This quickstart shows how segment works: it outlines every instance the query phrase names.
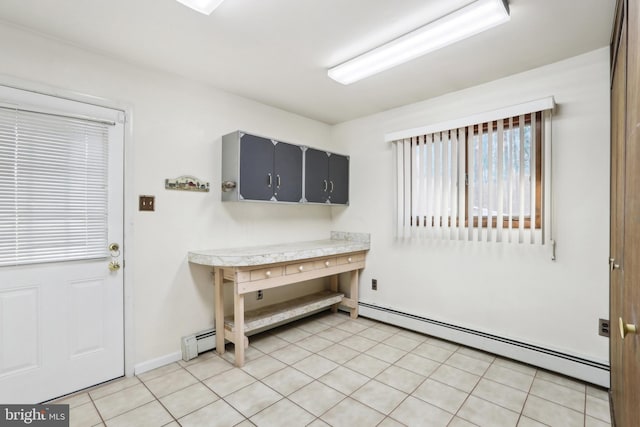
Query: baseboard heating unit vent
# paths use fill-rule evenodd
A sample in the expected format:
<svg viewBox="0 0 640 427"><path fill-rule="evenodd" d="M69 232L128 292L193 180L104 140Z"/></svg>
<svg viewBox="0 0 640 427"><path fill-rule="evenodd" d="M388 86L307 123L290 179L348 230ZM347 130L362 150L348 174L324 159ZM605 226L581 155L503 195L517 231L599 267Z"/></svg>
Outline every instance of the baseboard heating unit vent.
<svg viewBox="0 0 640 427"><path fill-rule="evenodd" d="M186 362L196 357L201 353L214 349L216 347L215 336L216 338L215 329L207 329L209 330L202 331L195 334L182 337L181 347L182 349L182 359Z"/></svg>
<svg viewBox="0 0 640 427"><path fill-rule="evenodd" d="M371 304L359 302L359 314L372 319L447 340L525 363L608 388L610 383L610 370L608 364L518 341L426 318Z"/></svg>

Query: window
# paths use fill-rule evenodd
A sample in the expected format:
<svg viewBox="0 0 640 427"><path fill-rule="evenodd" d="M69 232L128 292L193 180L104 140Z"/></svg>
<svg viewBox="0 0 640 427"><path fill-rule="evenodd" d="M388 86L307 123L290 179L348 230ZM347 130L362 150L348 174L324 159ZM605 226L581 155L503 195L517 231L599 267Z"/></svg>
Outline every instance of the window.
<svg viewBox="0 0 640 427"><path fill-rule="evenodd" d="M76 117L0 105L0 267L4 266L101 258L106 256L108 192L107 182L108 150L108 124Z"/></svg>
<svg viewBox="0 0 640 427"><path fill-rule="evenodd" d="M398 165L398 214L399 236L421 236L437 238L502 242L543 242L545 170L545 120L548 110L540 110L451 128L435 127L434 131L411 137L395 140Z"/></svg>
<svg viewBox="0 0 640 427"><path fill-rule="evenodd" d="M498 121L482 125L481 138L478 139L479 125L474 126L473 135L473 156L466 155L466 198L471 200L472 212L470 218L473 218L475 227L487 227L490 219L492 227L496 227L500 211L502 215L503 227L518 228L520 220L524 220L524 228L531 228L531 220L535 220L535 229L541 229L542 163L541 124L541 112L503 119L499 130ZM470 157L475 159L477 165L469 165ZM502 132L502 140L500 145L498 132ZM476 182L474 187L469 186L469 182ZM518 126L524 118L524 127ZM470 172L474 177L469 179ZM482 224L477 223L481 218Z"/></svg>

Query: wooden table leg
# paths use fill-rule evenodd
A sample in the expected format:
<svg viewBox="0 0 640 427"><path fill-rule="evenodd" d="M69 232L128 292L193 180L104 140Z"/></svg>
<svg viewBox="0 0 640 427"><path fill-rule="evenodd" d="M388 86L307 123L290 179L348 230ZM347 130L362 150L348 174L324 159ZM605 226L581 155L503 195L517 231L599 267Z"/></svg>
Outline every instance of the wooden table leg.
<svg viewBox="0 0 640 427"><path fill-rule="evenodd" d="M350 275L350 293L349 298L354 301L355 305L350 311L352 320L358 318L358 286L359 270L353 270Z"/></svg>
<svg viewBox="0 0 640 427"><path fill-rule="evenodd" d="M234 291L234 329L235 327L234 336L235 358L235 366L240 367L244 366L245 352L245 346L249 343L244 334L244 295L237 293L237 287Z"/></svg>
<svg viewBox="0 0 640 427"><path fill-rule="evenodd" d="M338 292L339 279L339 275L333 275L331 276L330 277L330 290L333 292ZM339 304L333 304L335 305L331 306L331 310L334 314L335 313L339 310L338 309Z"/></svg>
<svg viewBox="0 0 640 427"><path fill-rule="evenodd" d="M224 322L224 307L223 274L223 270L220 268L214 268L214 301L215 319L214 321L216 333L216 353L221 354L225 353Z"/></svg>

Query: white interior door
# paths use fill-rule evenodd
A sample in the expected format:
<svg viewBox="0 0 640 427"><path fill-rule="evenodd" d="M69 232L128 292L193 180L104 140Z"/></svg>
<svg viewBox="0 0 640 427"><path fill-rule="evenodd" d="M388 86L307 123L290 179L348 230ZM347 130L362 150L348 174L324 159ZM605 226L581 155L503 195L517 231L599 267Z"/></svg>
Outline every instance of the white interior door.
<svg viewBox="0 0 640 427"><path fill-rule="evenodd" d="M120 376L124 374L123 270L109 270L109 263L114 260L123 265L123 174L124 116L122 112L50 96L0 86L0 403L39 403ZM108 250L109 243L118 243L119 251Z"/></svg>

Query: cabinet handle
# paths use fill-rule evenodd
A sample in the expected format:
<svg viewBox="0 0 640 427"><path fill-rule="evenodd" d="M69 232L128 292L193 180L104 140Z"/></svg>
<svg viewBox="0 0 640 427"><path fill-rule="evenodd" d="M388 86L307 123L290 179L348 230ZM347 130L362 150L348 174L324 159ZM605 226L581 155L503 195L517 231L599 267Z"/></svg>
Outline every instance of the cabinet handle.
<svg viewBox="0 0 640 427"><path fill-rule="evenodd" d="M334 189L334 185L333 181L330 181L330 193L333 193Z"/></svg>
<svg viewBox="0 0 640 427"><path fill-rule="evenodd" d="M329 267L330 263L329 261L325 261L325 266L328 267Z"/></svg>
<svg viewBox="0 0 640 427"><path fill-rule="evenodd" d="M302 265L298 267L298 269L301 273L304 269L304 265L303 267Z"/></svg>
<svg viewBox="0 0 640 427"><path fill-rule="evenodd" d="M268 187L271 188L272 186L272 174L270 173L268 173Z"/></svg>
<svg viewBox="0 0 640 427"><path fill-rule="evenodd" d="M281 178L279 174L277 174L276 177L276 188L280 188L281 182Z"/></svg>
<svg viewBox="0 0 640 427"><path fill-rule="evenodd" d="M265 272L265 276L268 277L272 276L270 275L272 274L270 270L269 270Z"/></svg>
<svg viewBox="0 0 640 427"><path fill-rule="evenodd" d="M323 180L324 185L323 190L325 192L326 192L328 188L328 184L327 180Z"/></svg>

